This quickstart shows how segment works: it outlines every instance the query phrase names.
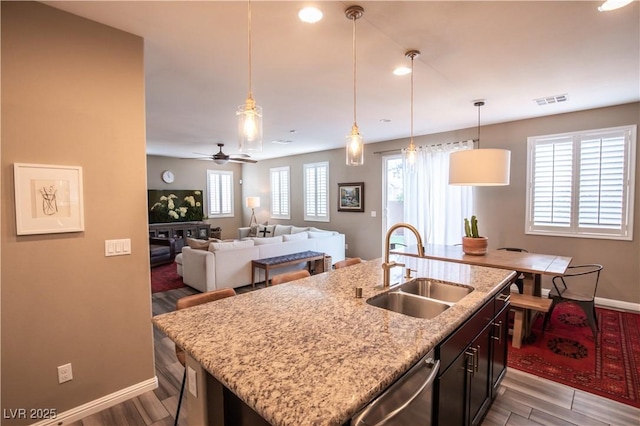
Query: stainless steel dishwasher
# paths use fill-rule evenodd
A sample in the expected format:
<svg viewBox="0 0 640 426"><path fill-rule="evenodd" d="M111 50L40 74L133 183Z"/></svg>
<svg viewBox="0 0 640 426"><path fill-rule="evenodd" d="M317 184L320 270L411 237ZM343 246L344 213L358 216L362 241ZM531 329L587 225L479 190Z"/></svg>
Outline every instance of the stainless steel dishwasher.
<svg viewBox="0 0 640 426"><path fill-rule="evenodd" d="M351 426L374 426L379 425L408 426L431 425L433 400L433 386L439 367L440 361L434 360L434 352L431 351L380 395L353 417L351 421Z"/></svg>

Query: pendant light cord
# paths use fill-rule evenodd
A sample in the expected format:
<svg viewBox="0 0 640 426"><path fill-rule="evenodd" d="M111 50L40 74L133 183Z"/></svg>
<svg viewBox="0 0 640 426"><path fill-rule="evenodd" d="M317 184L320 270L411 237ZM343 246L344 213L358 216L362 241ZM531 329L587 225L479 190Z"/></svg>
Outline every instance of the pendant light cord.
<svg viewBox="0 0 640 426"><path fill-rule="evenodd" d="M248 0L248 79L249 97L252 98L252 62L251 57L252 49L251 18L251 0Z"/></svg>
<svg viewBox="0 0 640 426"><path fill-rule="evenodd" d="M478 101L474 101L474 105L478 107L478 116L477 135L477 149L480 149L480 113L481 107L485 104L484 100L476 100Z"/></svg>
<svg viewBox="0 0 640 426"><path fill-rule="evenodd" d="M356 61L357 52L356 43L356 19L357 19L356 15L352 15L353 27L353 38L352 42L353 50L353 102L353 114L354 118L353 119L354 125L357 125L356 122L356 66L357 68Z"/></svg>
<svg viewBox="0 0 640 426"><path fill-rule="evenodd" d="M414 123L414 59L415 55L411 55L411 90L410 101L411 105L410 110L410 145L413 146Z"/></svg>

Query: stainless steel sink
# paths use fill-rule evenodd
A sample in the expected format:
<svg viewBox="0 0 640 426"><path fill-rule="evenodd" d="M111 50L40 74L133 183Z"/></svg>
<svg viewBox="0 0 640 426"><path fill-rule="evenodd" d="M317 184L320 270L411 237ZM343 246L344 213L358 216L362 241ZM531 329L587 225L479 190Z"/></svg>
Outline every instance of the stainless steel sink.
<svg viewBox="0 0 640 426"><path fill-rule="evenodd" d="M384 293L367 300L367 304L417 318L430 319L435 317L450 307L449 304L443 303L412 294L396 291Z"/></svg>
<svg viewBox="0 0 640 426"><path fill-rule="evenodd" d="M399 288L402 292L408 293L441 301L455 303L473 291L473 287L440 281L427 278L417 278L400 285Z"/></svg>

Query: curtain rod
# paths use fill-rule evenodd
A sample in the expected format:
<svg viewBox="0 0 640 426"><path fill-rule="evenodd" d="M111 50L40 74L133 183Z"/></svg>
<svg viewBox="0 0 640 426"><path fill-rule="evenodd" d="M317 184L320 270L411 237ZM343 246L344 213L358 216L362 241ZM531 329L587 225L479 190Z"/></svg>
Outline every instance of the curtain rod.
<svg viewBox="0 0 640 426"><path fill-rule="evenodd" d="M475 143L478 142L478 139L466 139L468 140L457 141L453 142L441 143L426 145L430 147L452 144L457 144L471 140ZM372 153L374 154L381 154L394 153L401 152L403 148L400 148L396 149L380 151L376 151ZM422 148L425 146L420 146L417 148Z"/></svg>

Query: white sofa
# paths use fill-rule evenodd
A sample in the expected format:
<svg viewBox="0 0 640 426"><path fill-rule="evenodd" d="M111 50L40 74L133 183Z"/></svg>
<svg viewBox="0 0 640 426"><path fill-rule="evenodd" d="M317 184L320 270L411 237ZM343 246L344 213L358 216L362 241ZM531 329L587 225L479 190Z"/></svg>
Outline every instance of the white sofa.
<svg viewBox="0 0 640 426"><path fill-rule="evenodd" d="M324 231L314 228L302 228L286 225L277 225L270 231L277 236L264 238L256 237L248 237L250 228L239 228L238 233L239 239L233 242L211 242L207 250L195 249L184 245L182 253L175 257L178 265L178 272L183 278L183 282L187 285L203 292L223 288L234 288L251 284L251 260L266 258L310 250L323 253L331 257L332 264L345 259L345 235L332 231ZM302 264L276 269L271 275L302 267ZM264 281L264 271L256 269L256 282ZM291 230L295 231L292 235Z"/></svg>

